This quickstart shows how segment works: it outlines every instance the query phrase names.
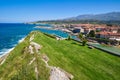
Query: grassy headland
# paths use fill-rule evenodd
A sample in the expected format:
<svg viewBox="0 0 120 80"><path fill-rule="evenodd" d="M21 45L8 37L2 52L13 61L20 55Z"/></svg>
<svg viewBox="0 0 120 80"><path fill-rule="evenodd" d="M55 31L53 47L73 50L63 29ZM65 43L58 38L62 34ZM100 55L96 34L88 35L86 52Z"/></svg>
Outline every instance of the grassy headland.
<svg viewBox="0 0 120 80"><path fill-rule="evenodd" d="M52 66L56 66L61 68L70 73L74 76L73 80L119 80L120 78L119 73L120 75L120 58L116 56L111 55L105 52L103 52L97 49L89 49L88 46L81 46L81 44L71 40L62 40L58 41L55 39L45 35L43 33L37 32L33 32L29 34L24 41L16 46L14 50L10 52L9 56L6 58L5 62L1 65L0 66L0 79L3 80L36 80L36 76L35 74L34 67L37 65L39 73L38 77L39 79L40 80L48 80L49 78L49 74L50 70L46 67L44 62L42 61L40 56L43 54L45 54L49 57L49 61L48 64ZM39 52L39 54L35 53L36 54L30 54L24 51L25 47L29 46L29 39L34 33L34 37L33 41L41 45L42 45L42 49ZM35 56L36 60L31 64L33 65L28 65L29 63Z"/></svg>

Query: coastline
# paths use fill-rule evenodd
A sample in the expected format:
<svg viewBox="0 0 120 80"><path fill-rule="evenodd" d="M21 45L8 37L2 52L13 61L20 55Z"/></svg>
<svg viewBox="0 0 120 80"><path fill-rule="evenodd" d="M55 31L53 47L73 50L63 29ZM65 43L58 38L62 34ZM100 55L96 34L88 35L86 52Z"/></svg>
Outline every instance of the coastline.
<svg viewBox="0 0 120 80"><path fill-rule="evenodd" d="M16 46L18 44L24 40L24 38L28 35L25 35L17 41L16 42L16 43L10 45L13 45L9 48L6 48L2 47L4 48L0 50L0 58L11 52ZM67 33L63 34L63 30L61 33L61 30L58 30L60 32L56 32L58 31L53 29L50 29L50 27L43 27L41 28L40 26L40 29L46 29L44 30L40 30L40 31L50 34L55 33L57 35L61 36L61 34L63 38L64 37L66 37ZM32 28L30 32L33 30L34 30L35 26L33 27ZM50 25L49 24L49 26L50 26ZM14 29L14 28L13 27L13 29ZM38 29L39 31L39 28ZM47 30L48 30L48 31L47 32ZM49 32L49 30L50 30L50 31ZM52 30L54 31L51 31ZM18 35L17 34L17 36L18 36ZM64 36L64 35L65 35L66 36Z"/></svg>
<svg viewBox="0 0 120 80"><path fill-rule="evenodd" d="M1 54L0 53L0 58L7 56L13 49L14 51L14 49L17 45L18 44L22 42L23 42L26 37L26 36L18 40L17 44L12 44L15 45L14 47L7 49L4 50L4 49L0 52Z"/></svg>

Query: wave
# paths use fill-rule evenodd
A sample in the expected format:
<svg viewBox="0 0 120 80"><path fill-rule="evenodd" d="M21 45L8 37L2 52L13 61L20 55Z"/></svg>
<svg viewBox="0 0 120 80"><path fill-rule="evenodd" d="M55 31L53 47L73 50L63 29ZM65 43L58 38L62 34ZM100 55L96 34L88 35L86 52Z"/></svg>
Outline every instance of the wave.
<svg viewBox="0 0 120 80"><path fill-rule="evenodd" d="M19 43L23 42L26 37L24 37L22 38L17 42Z"/></svg>
<svg viewBox="0 0 120 80"><path fill-rule="evenodd" d="M2 49L0 53L0 57L1 57L11 52L15 47L8 49Z"/></svg>
<svg viewBox="0 0 120 80"><path fill-rule="evenodd" d="M5 55L11 52L16 46L18 44L22 42L23 42L26 37L21 38L20 41L19 39L17 44L15 44L11 45L15 47L9 48L10 49L5 48L0 51L0 58Z"/></svg>

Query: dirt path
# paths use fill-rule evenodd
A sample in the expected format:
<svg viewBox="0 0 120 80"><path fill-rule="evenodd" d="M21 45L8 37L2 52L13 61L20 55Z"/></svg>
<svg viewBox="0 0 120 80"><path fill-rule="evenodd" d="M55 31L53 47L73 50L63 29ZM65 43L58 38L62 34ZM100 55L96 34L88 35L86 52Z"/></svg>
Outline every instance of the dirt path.
<svg viewBox="0 0 120 80"><path fill-rule="evenodd" d="M49 66L48 62L49 60L49 58L44 54L42 55L42 59L45 63L47 68L48 67L50 70L50 75L49 79L52 80L69 80L73 79L73 75L72 75L69 73L58 67Z"/></svg>

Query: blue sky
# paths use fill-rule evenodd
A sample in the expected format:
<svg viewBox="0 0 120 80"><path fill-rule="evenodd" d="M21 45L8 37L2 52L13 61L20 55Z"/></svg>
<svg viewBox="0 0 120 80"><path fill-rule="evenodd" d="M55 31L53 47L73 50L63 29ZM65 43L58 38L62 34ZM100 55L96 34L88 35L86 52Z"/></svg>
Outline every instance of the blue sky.
<svg viewBox="0 0 120 80"><path fill-rule="evenodd" d="M115 11L118 12L120 11L120 0L0 0L0 22L27 22L31 21L44 20L59 19L71 17L77 16L83 14L95 14L111 12Z"/></svg>

